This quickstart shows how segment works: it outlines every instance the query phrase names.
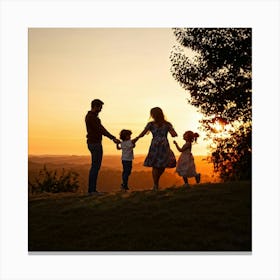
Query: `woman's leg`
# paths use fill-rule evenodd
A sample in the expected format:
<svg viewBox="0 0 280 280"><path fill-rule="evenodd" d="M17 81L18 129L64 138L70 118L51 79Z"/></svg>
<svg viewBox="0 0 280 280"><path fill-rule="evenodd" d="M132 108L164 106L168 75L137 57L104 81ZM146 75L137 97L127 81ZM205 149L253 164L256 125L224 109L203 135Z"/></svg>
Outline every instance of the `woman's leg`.
<svg viewBox="0 0 280 280"><path fill-rule="evenodd" d="M153 190L157 190L158 186L159 177L158 176L158 169L153 167L152 169L152 173L154 185Z"/></svg>
<svg viewBox="0 0 280 280"><path fill-rule="evenodd" d="M187 184L188 184L188 178L185 176L183 176L184 183Z"/></svg>
<svg viewBox="0 0 280 280"><path fill-rule="evenodd" d="M157 168L153 167L152 170L153 179L154 183L154 190L157 190L159 185L159 180L165 169L166 168Z"/></svg>
<svg viewBox="0 0 280 280"><path fill-rule="evenodd" d="M189 188L190 188L190 186L188 182L188 177L187 176L183 176L184 182L184 184L185 182L184 187Z"/></svg>

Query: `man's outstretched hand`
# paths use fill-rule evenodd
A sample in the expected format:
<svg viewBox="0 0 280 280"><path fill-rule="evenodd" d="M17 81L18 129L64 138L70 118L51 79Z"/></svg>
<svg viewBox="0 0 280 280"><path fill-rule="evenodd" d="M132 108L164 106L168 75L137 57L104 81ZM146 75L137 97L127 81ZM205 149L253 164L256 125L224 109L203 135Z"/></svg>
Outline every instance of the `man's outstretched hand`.
<svg viewBox="0 0 280 280"><path fill-rule="evenodd" d="M115 138L113 140L114 143L118 144L122 143L121 142L119 139Z"/></svg>

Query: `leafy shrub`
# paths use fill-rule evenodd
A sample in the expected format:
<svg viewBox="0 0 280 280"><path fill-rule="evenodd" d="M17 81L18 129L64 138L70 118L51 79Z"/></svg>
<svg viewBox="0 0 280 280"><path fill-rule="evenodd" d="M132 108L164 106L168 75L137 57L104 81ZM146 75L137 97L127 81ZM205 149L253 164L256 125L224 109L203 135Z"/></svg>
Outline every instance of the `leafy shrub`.
<svg viewBox="0 0 280 280"><path fill-rule="evenodd" d="M66 192L75 192L77 191L79 187L79 183L78 179L79 175L77 172L72 171L68 171L66 172L64 168L60 173L56 170L52 171L48 170L46 166L44 165L43 169L39 171L39 176L35 177L34 182L28 182L29 187L29 191L32 193L49 192L53 193Z"/></svg>

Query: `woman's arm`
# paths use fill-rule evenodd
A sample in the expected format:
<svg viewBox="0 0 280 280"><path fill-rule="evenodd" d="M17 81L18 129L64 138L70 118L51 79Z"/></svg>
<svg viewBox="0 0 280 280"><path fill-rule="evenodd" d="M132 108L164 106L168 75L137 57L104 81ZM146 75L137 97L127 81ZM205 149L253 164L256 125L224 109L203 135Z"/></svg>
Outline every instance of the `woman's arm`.
<svg viewBox="0 0 280 280"><path fill-rule="evenodd" d="M150 129L150 123L148 123L144 129L135 139L137 139L137 140L142 137L145 136Z"/></svg>
<svg viewBox="0 0 280 280"><path fill-rule="evenodd" d="M139 137L139 136L135 138L131 140L131 141L133 145L133 147L135 147L135 143L138 141Z"/></svg>
<svg viewBox="0 0 280 280"><path fill-rule="evenodd" d="M172 137L174 137L178 136L178 135L174 129L171 123L169 123L169 133L170 133Z"/></svg>

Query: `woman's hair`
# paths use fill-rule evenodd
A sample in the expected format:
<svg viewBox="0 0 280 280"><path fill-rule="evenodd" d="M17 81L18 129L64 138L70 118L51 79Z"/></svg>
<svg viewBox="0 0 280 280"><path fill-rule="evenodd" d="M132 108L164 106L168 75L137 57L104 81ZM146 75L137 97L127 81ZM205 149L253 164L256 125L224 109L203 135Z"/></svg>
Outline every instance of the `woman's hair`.
<svg viewBox="0 0 280 280"><path fill-rule="evenodd" d="M156 123L161 125L162 124L166 122L165 117L161 108L157 107L153 107L155 108L152 108L150 112L150 116L153 118Z"/></svg>
<svg viewBox="0 0 280 280"><path fill-rule="evenodd" d="M133 133L129 130L128 130L125 129L121 130L120 134L120 138L122 141L126 140L127 136L129 136Z"/></svg>
<svg viewBox="0 0 280 280"><path fill-rule="evenodd" d="M197 137L198 139L199 135L198 133L195 133L191 131L186 131L183 136L184 136L184 140L185 139L191 143L194 141L197 142Z"/></svg>

